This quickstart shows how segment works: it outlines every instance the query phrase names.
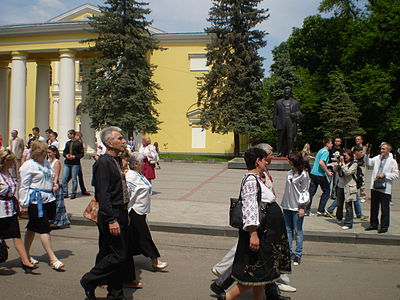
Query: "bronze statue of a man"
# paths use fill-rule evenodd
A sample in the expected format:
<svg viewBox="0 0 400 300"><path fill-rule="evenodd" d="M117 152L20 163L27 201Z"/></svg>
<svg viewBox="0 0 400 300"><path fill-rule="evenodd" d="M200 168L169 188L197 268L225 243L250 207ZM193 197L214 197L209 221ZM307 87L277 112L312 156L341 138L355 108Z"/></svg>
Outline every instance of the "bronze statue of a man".
<svg viewBox="0 0 400 300"><path fill-rule="evenodd" d="M273 122L273 126L276 128L278 135L278 156L286 157L292 149L294 143L296 138L297 132L297 123L302 116L300 109L299 102L291 97L291 88L288 86L284 88L283 94L283 98L278 100L275 105Z"/></svg>

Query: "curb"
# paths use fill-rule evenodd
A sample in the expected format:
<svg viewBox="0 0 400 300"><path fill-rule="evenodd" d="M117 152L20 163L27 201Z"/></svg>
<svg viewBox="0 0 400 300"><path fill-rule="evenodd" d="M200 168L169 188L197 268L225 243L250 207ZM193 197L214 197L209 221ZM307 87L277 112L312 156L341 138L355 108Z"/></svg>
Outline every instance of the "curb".
<svg viewBox="0 0 400 300"><path fill-rule="evenodd" d="M375 235L352 233L336 233L312 231L304 231L304 240L307 241L317 242L334 243L363 244L380 245L387 245L400 246L400 237L392 235ZM192 234L229 237L237 237L237 229L226 226L212 226L192 224L171 223L165 222L149 222L150 229L153 231L186 234ZM95 223L82 217L76 217L72 216L70 219L71 225L90 226L96 226Z"/></svg>

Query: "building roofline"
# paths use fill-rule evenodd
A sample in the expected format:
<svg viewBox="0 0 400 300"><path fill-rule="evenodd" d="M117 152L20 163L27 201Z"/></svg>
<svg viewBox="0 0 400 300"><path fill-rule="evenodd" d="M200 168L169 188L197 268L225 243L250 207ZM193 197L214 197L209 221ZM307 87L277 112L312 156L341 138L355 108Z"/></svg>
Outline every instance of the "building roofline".
<svg viewBox="0 0 400 300"><path fill-rule="evenodd" d="M86 12L95 12L100 13L100 9L98 7L88 3L87 3L80 6L63 13L49 20L48 22L53 22L62 21L68 18L69 17L74 17Z"/></svg>

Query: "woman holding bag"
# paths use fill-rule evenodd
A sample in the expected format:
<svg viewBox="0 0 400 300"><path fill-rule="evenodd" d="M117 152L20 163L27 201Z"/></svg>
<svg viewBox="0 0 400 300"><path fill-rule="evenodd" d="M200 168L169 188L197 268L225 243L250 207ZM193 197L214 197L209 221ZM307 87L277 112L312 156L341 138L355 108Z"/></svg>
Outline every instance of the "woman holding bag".
<svg viewBox="0 0 400 300"><path fill-rule="evenodd" d="M25 272L28 273L32 270L36 269L38 266L30 262L23 243L21 239L20 229L18 220L19 208L19 203L15 197L16 187L17 185L9 171L14 165L16 156L8 150L0 151L0 239L8 239L12 238L15 247L21 259L21 265Z"/></svg>
<svg viewBox="0 0 400 300"><path fill-rule="evenodd" d="M342 227L343 230L347 230L352 228L353 224L353 202L356 201L357 187L355 178L358 164L354 159L353 152L350 150L346 150L343 156L340 156L339 162L334 167L334 171L338 172L339 180L337 185L336 196L337 205L336 216L339 221L341 221L343 217L343 206L345 206L346 211L344 223Z"/></svg>
<svg viewBox="0 0 400 300"><path fill-rule="evenodd" d="M275 196L271 190L266 187L261 178L268 165L267 152L259 148L251 148L246 151L244 156L248 172L246 173L242 182L241 192L243 220L243 228L239 230L239 238L232 270L232 278L236 280L237 284L225 295L227 300L235 299L251 288L253 292L253 299L258 300L264 299L264 285L277 281L282 273L290 272L291 266L288 243L284 221L281 209L275 200Z"/></svg>

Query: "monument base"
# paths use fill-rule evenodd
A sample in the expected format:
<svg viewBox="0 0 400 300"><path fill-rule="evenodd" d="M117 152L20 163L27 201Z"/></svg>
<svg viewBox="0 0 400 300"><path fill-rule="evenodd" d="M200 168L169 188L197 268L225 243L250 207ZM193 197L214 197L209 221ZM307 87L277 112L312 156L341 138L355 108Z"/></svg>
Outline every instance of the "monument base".
<svg viewBox="0 0 400 300"><path fill-rule="evenodd" d="M285 171L290 170L290 166L286 157L274 157L271 162L271 163L268 167L269 170L278 170ZM236 157L234 158L228 162L228 169L247 169L246 166L245 162L243 157Z"/></svg>

